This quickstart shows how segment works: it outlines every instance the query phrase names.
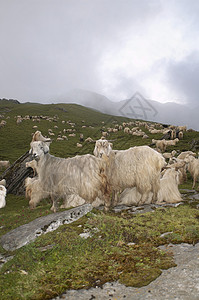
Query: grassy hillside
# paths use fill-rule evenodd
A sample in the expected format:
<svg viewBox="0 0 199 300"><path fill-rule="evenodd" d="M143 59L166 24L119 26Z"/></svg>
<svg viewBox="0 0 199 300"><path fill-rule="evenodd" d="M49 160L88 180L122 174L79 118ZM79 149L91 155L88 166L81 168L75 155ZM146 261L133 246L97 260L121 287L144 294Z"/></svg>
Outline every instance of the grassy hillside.
<svg viewBox="0 0 199 300"><path fill-rule="evenodd" d="M72 224L62 226L57 230L40 237L34 242L11 253L0 247L0 255L14 257L0 268L0 291L1 299L49 299L71 288L79 289L103 284L108 281L118 280L126 285L139 287L147 284L159 276L162 269L166 269L175 265L173 261L172 253L165 253L157 247L162 244L188 242L193 244L199 242L199 213L196 207L198 200L193 203L189 201L175 208L171 207L158 208L153 212L137 215L128 212L116 213L106 213L96 210ZM30 148L31 134L37 130L41 131L43 135L48 136L51 128L55 135L50 137L54 140L50 146L51 154L62 157L69 157L78 154L93 153L94 143L82 142L83 148L77 148L80 133L84 133L84 139L90 137L95 140L101 138L101 131L130 120L126 118L109 116L75 104L56 104L46 105L29 103L21 104L5 101L0 101L0 122L5 119L6 125L0 128L0 160L8 160L12 163ZM42 201L35 210L29 210L28 201L25 197L9 194L6 198L7 206L0 210L0 236L17 227L37 218L51 213L48 199ZM146 139L126 134L123 130L109 134L108 139L113 140L114 149L125 149L137 145L150 145L152 138L159 139L163 134L152 134L142 126L141 129L150 137ZM190 142L194 139L199 139L199 132L185 132L184 137L176 146L168 147L168 152L174 149L181 151L190 150ZM24 117L29 114L33 119L25 120L17 125L16 120L18 115ZM57 141L57 137L64 134L64 129L73 131L65 133L69 140ZM89 230L93 236L85 240L78 235ZM191 177L187 176L189 181L180 188L191 188ZM160 235L165 232L171 232L164 238ZM75 133L76 137L70 137L69 133ZM50 123L46 118L47 116L53 119ZM34 130L33 126L38 126Z"/></svg>
<svg viewBox="0 0 199 300"><path fill-rule="evenodd" d="M76 144L79 142L79 134L83 132L85 140L88 136L95 140L101 138L101 131L106 129L108 127L114 127L116 123L129 122L130 120L126 118L107 115L75 104L54 104L46 105L29 103L21 104L17 104L7 101L0 101L0 115L3 115L2 119L7 122L6 126L0 129L0 160L8 160L12 163L25 152L29 149L32 133L37 130L41 131L44 136L49 136L48 131L49 128L53 130L55 136L52 137L53 142L51 145L51 153L57 156L66 157L73 156L77 154L81 154L92 153L94 146L95 145L84 142L82 148L77 148ZM149 145L152 138L159 139L163 134L151 134L144 128L140 128L144 130L149 137L149 139L144 140L140 137L125 134L121 131L109 134L108 139L113 140L114 149L125 149L137 145ZM185 132L184 139L179 142L176 147L171 147L167 150L178 149L182 151L190 149L190 142L194 139L199 139L199 132ZM66 134L69 140L60 141L56 141L57 136L61 133L63 135L63 129L70 129L75 130L76 137L69 137L69 133ZM27 115L40 117L39 121L27 120L23 120L21 124L17 125L16 120L18 115L24 117ZM50 122L42 118L42 116L56 117L54 121ZM73 128L66 122L75 123ZM33 126L37 126L37 129L33 129ZM54 126L59 126L55 130ZM64 120L66 124L62 124ZM84 128L81 126L87 126Z"/></svg>

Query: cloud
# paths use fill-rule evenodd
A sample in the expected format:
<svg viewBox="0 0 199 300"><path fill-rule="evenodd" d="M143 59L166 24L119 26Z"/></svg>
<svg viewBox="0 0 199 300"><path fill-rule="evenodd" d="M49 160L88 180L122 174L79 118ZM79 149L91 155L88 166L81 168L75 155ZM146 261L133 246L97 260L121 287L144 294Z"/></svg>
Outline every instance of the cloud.
<svg viewBox="0 0 199 300"><path fill-rule="evenodd" d="M180 98L185 100L187 104L189 104L190 108L199 105L199 87L198 83L199 73L199 55L197 52L193 52L184 59L184 60L176 62L174 61L170 61L168 65L167 72L168 82L171 88L176 91L176 94L178 94Z"/></svg>
<svg viewBox="0 0 199 300"><path fill-rule="evenodd" d="M193 0L183 0L167 1L155 0L151 1L145 0L32 0L1 0L0 25L1 46L0 51L0 97L16 98L22 101L33 101L48 102L65 96L69 90L76 88L89 90L101 93L113 100L119 100L130 97L137 91L143 94L145 98L151 98L155 100L166 101L178 100L179 102L194 99L197 92L197 83L194 77L198 72L192 70L192 66L198 62L195 56L199 46L198 22L199 3ZM188 82L186 87L182 85Z"/></svg>

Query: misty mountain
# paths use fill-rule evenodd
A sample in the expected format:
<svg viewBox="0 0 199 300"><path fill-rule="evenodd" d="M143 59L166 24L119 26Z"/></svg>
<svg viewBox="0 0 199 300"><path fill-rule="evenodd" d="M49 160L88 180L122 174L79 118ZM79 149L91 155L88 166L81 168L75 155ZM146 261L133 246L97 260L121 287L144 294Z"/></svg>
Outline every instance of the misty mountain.
<svg viewBox="0 0 199 300"><path fill-rule="evenodd" d="M120 116L123 116L136 119L141 119L149 121L159 122L167 124L180 125L187 125L188 128L192 128L199 131L199 126L198 115L199 107L191 108L185 105L178 104L174 102L161 103L157 101L145 99L141 94L135 93L131 98L123 100L118 102L114 102L110 100L106 97L102 95L93 92L82 90L73 90L65 96L55 100L56 102L75 103L97 110L104 113Z"/></svg>

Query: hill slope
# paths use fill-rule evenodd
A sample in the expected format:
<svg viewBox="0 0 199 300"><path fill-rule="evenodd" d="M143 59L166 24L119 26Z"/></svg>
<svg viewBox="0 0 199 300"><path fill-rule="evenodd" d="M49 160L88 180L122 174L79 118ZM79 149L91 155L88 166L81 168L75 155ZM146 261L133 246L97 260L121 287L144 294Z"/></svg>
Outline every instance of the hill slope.
<svg viewBox="0 0 199 300"><path fill-rule="evenodd" d="M197 107L195 108L191 108L185 105L181 105L174 102L161 103L157 101L146 99L139 93L135 93L131 98L117 102L112 102L106 97L102 95L92 92L83 90L73 90L65 96L52 100L56 102L76 103L95 109L108 114L133 118L143 119L149 121L159 122L164 123L178 125L186 124L190 128L197 130L199 130L199 125L198 118L196 112L198 111ZM144 107L147 110L143 110Z"/></svg>
<svg viewBox="0 0 199 300"><path fill-rule="evenodd" d="M83 142L82 148L78 148L76 144L80 142L79 134L84 133L84 139L90 137L94 140L99 139L103 131L107 131L108 126L114 128L118 124L122 124L123 121L128 122L132 120L125 117L113 116L105 114L99 112L76 104L45 104L27 103L21 104L10 101L0 101L0 112L1 118L7 122L6 126L0 128L0 160L8 160L12 163L22 155L29 149L32 133L39 129L45 135L51 137L53 141L51 145L51 153L57 156L66 157L81 154L92 153L94 148L94 144ZM160 138L163 134L152 134L142 126L141 128L150 138L145 140L141 137L124 134L123 130L109 133L108 139L113 140L115 149L126 149L132 146L139 145L150 144L152 138ZM199 138L199 132L186 132L183 140L179 142L178 147L182 150L189 150L191 140ZM32 118L24 120L18 126L16 122L18 114L24 117L28 115ZM67 136L67 140L57 141L57 136ZM51 129L55 136L50 136L48 129ZM71 133L76 136L70 136ZM37 126L36 129L32 127Z"/></svg>

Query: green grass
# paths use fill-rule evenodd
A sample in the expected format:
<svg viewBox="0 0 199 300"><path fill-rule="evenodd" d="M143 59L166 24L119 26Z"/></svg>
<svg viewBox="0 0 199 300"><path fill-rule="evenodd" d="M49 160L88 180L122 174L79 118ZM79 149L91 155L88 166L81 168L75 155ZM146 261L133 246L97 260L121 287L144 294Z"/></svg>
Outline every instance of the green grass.
<svg viewBox="0 0 199 300"><path fill-rule="evenodd" d="M191 203L185 200L185 204L176 208L166 207L157 209L153 212L136 215L132 215L129 210L121 213L105 213L95 210L72 224L60 226L56 231L40 236L33 242L11 253L0 247L0 253L6 256L13 255L14 257L0 268L0 291L1 299L50 299L68 289L74 289L87 288L98 285L100 286L106 282L118 280L128 286L140 287L149 283L160 275L162 269L166 269L175 265L172 253L165 253L158 248L159 245L186 242L194 244L199 241L199 211L195 208L198 201ZM50 147L51 153L56 156L65 157L94 152L94 144L83 143L83 148L77 148L76 144L79 140L79 134L84 133L85 139L89 136L94 139L100 138L103 127L114 127L114 120L120 124L124 121L129 121L125 118L109 116L74 104L61 104L45 105L28 103L24 104L16 104L5 101L0 102L0 114L4 113L4 118L7 122L6 126L0 129L0 160L8 160L12 163L30 148L31 134L35 131L32 127L36 124L43 135L48 135L48 128L52 128L56 135ZM29 210L28 201L24 196L18 196L9 194L6 198L7 203L6 207L0 210L0 236L19 226L29 222L41 216L49 214L51 205L48 199L42 201L35 210ZM150 138L144 141L141 137L130 136L121 131L110 134L108 138L113 141L114 149L125 149L137 145L151 144L151 138L160 139L161 134L151 134L143 128ZM199 138L199 132L186 132L183 139L175 147L168 147L167 152L174 149L182 151L190 149L190 141ZM16 125L16 115L32 115L57 116L57 122L50 122L44 119L37 123L31 120L23 121L20 125ZM57 134L64 129L71 128L69 124L61 122L70 121L76 124L76 137L72 137L65 141L56 141ZM179 189L191 189L192 180L189 174L187 183L181 185ZM78 235L88 229L93 235L85 240ZM166 232L172 232L164 237L159 237ZM58 125L58 129L54 129L54 125ZM86 124L86 128L81 127Z"/></svg>
<svg viewBox="0 0 199 300"><path fill-rule="evenodd" d="M39 237L36 241L16 251L14 258L5 264L1 270L0 278L1 294L1 299L49 299L61 293L67 289L73 289L86 288L103 284L108 281L118 280L125 285L139 287L148 284L160 275L162 269L167 269L175 265L173 260L172 253L165 253L158 248L158 246L166 243L180 243L184 242L195 243L199 241L199 214L198 210L187 206L181 206L177 208L158 209L153 213L147 213L143 215L131 215L127 212L120 214L105 214L102 212L96 211L71 224L61 226L58 230ZM90 230L93 236L85 240L78 235L84 230ZM160 235L165 232L173 232L161 239ZM136 243L132 245L128 243Z"/></svg>

